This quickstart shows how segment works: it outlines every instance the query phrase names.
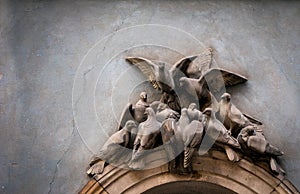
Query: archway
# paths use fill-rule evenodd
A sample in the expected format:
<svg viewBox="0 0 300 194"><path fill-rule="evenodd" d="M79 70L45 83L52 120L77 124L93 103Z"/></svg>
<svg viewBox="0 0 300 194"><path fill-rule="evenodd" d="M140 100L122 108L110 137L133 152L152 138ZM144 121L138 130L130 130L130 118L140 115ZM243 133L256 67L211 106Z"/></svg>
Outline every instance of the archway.
<svg viewBox="0 0 300 194"><path fill-rule="evenodd" d="M142 193L145 194L155 194L159 193L178 194L192 194L196 193L200 194L213 193L232 194L236 194L236 193L224 187L214 184L205 182L193 181L176 181L178 182L173 182L160 185L152 188Z"/></svg>

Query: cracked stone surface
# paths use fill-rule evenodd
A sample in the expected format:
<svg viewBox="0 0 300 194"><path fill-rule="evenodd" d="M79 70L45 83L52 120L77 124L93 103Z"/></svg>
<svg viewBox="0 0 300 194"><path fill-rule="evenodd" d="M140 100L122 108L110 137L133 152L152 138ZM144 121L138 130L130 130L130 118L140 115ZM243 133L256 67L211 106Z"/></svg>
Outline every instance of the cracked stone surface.
<svg viewBox="0 0 300 194"><path fill-rule="evenodd" d="M287 172L288 179L299 189L300 166L299 168L300 153L298 148L300 140L300 97L300 53L300 28L299 23L300 11L300 3L296 1L245 1L241 2L233 1L96 1L40 1L34 0L18 1L0 0L0 148L0 193L77 193L89 179L85 173L88 164L93 154L88 148L80 136L73 118L72 99L72 88L77 68L89 49L97 42L109 34L131 26L145 24L159 24L172 26L184 30L197 38L207 47L212 46L216 51L215 60L219 66L246 76L249 80L247 84L230 89L234 103L249 114L260 119L266 126L265 134L269 141L284 151L285 155L280 158L280 162ZM113 53L115 47L104 48L102 52ZM104 141L105 137L98 140L95 135L90 141L95 143ZM192 48L185 48L187 53L194 54ZM103 97L112 95L104 92ZM136 34L138 38L143 34ZM91 66L90 71L95 67Z"/></svg>

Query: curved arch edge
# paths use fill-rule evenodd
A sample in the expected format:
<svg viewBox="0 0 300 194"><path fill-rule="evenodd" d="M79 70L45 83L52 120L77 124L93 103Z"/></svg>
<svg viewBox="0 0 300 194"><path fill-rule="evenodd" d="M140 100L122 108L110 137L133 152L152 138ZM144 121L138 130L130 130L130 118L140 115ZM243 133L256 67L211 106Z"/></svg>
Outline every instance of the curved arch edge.
<svg viewBox="0 0 300 194"><path fill-rule="evenodd" d="M299 193L296 187L284 176L280 175L276 176L267 170L248 161L243 159L236 163L234 163L225 158L225 154L219 151L214 151L212 156L195 156L192 163L195 174L181 175L169 173L167 164L151 169L139 171L130 170L117 168L110 165L106 167L101 175L98 175L89 181L79 193L142 193L152 188L163 184L184 181L205 182L215 184L226 188L234 192L247 194L248 193Z"/></svg>

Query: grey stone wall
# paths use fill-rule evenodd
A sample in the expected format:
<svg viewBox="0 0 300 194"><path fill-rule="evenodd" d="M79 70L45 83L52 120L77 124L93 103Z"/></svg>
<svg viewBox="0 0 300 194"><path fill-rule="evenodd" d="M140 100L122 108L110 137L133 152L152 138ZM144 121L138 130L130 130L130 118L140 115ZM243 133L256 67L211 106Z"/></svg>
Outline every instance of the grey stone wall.
<svg viewBox="0 0 300 194"><path fill-rule="evenodd" d="M122 34L118 30L137 25L148 24L160 24L184 30L200 40L203 48L211 46L216 50L215 61L220 67L245 75L249 80L246 84L229 90L233 95L233 102L244 111L260 119L266 126L266 137L286 153L279 161L287 172L287 176L299 189L300 185L299 179L300 175L299 165L300 155L298 144L300 140L300 123L298 118L300 114L299 97L300 63L300 28L299 24L300 12L300 3L295 1L125 1L16 1L0 0L0 72L3 76L0 81L0 147L0 193L77 193L89 179L84 172L93 153L90 147L100 146L106 137L101 135L93 123L84 123L85 127L90 129L87 134L94 131L96 135L89 138L81 138L85 133L73 117L72 96L72 89L76 73L82 60L89 50L99 41L108 35L116 33L120 44L114 44L102 51L112 56L122 45ZM194 43L184 42L185 48L181 48L181 53L196 54L197 49ZM108 89L98 95L99 99L111 96ZM162 57L173 62L175 58L166 51ZM158 33L156 42L164 42L166 38ZM132 34L132 43L135 38L142 39L144 34ZM184 40L171 35L178 46ZM111 66L107 66L107 73L116 71ZM101 115L101 102L95 107ZM116 61L125 69L123 61ZM97 84L97 91L101 90L101 85ZM87 112L84 116L89 117L92 113ZM95 66L105 65L99 62ZM120 56L127 55L124 51Z"/></svg>

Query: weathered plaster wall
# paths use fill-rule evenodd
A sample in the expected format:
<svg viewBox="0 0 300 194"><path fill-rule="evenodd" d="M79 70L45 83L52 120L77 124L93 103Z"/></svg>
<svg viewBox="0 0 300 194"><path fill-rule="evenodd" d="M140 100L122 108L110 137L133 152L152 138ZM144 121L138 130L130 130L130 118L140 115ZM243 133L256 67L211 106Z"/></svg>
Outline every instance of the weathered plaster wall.
<svg viewBox="0 0 300 194"><path fill-rule="evenodd" d="M72 87L77 68L88 50L98 41L107 35L120 29L140 24L160 24L172 26L189 32L207 46L212 46L217 52L215 59L219 66L243 74L249 78L249 83L230 90L233 94L233 100L241 109L263 121L267 128L266 137L286 153L280 160L286 170L288 178L299 188L300 169L299 165L300 155L298 144L300 140L300 122L298 118L300 114L299 98L300 64L299 20L300 14L300 3L296 1L199 1L30 1L12 1L0 0L0 73L4 75L0 81L0 126L1 130L0 141L0 193L76 193L88 180L85 171L92 154L81 139L73 119L72 100ZM187 52L194 54L186 47ZM107 48L112 52L115 48ZM142 37L141 33L135 36Z"/></svg>

